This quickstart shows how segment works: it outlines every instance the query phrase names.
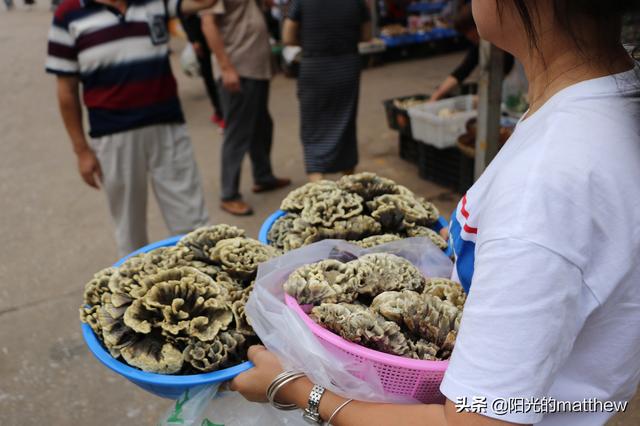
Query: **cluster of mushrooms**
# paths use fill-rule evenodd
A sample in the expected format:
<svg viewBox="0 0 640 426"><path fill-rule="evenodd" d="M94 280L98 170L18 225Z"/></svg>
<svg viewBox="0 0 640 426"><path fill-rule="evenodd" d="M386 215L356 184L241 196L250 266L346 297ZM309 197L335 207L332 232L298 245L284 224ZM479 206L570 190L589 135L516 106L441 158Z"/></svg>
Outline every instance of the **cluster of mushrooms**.
<svg viewBox="0 0 640 426"><path fill-rule="evenodd" d="M343 239L367 248L408 237L427 237L443 250L447 250L447 242L431 228L438 222L439 212L432 203L416 195L405 187L391 180L372 173L366 172L343 177L336 182L325 180L307 184L291 192L282 202L281 209L287 213L275 222L268 233L269 244L282 251L288 251L326 239Z"/></svg>
<svg viewBox="0 0 640 426"><path fill-rule="evenodd" d="M176 246L161 248L129 258L119 267L108 268L99 272L86 284L83 303L80 309L81 320L90 326L114 358L122 358L127 364L148 372L167 374L193 374L214 371L245 361L247 348L258 340L247 319L244 309L254 283L258 265L277 255L277 250L247 237L242 229L226 225L217 225L198 229L182 238Z"/></svg>
<svg viewBox="0 0 640 426"><path fill-rule="evenodd" d="M372 253L346 262L336 259L329 259L301 267L292 273L285 284L285 291L302 305L312 305L310 316L316 323L347 340L384 353L422 360L445 360L449 358L453 349L459 326L466 295L459 283L443 278L425 279L419 270L410 262L396 255L384 253Z"/></svg>

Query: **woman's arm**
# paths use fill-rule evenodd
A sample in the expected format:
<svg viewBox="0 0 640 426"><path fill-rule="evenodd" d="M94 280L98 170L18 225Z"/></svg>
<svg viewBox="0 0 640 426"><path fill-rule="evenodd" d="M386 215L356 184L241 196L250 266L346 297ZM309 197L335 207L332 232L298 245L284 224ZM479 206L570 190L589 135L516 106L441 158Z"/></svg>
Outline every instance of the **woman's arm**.
<svg viewBox="0 0 640 426"><path fill-rule="evenodd" d="M429 100L432 101L436 101L447 95L453 89L458 86L459 82L454 76L448 76L440 85L436 90L431 96Z"/></svg>
<svg viewBox="0 0 640 426"><path fill-rule="evenodd" d="M288 46L296 46L300 45L299 38L299 22L286 18L284 22L282 39L284 44Z"/></svg>
<svg viewBox="0 0 640 426"><path fill-rule="evenodd" d="M412 426L505 426L514 424L471 413L458 413L453 403L448 401L446 405L428 404L398 405L353 401L341 410L332 421L332 426L368 426L377 425ZM282 372L282 367L276 357L262 346L254 346L249 349L248 357L256 366L235 378L231 385L231 389L239 392L249 400L259 402L266 402L266 390L275 377ZM313 385L307 378L301 378L284 387L277 395L278 402L285 403L292 403L303 409L307 407L307 401ZM329 391L325 391L320 401L319 410L322 419L328 420L337 407L347 400Z"/></svg>
<svg viewBox="0 0 640 426"><path fill-rule="evenodd" d="M478 66L479 60L479 51L477 46L473 46L469 48L465 57L458 67L445 79L431 97L429 101L434 101L440 99L447 94L465 80L473 71Z"/></svg>

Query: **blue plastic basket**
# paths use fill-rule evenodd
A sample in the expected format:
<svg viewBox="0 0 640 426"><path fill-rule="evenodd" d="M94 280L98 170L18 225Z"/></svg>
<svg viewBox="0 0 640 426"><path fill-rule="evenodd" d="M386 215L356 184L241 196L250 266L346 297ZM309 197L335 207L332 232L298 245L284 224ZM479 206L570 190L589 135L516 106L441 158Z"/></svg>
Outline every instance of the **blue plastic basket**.
<svg viewBox="0 0 640 426"><path fill-rule="evenodd" d="M103 365L122 376L143 389L157 396L172 399L178 399L187 390L198 386L215 384L230 380L239 374L253 367L252 362L246 362L230 368L209 373L190 375L165 375L145 372L130 366L113 358L105 349L89 325L81 324L83 338L90 351ZM176 245L182 236L177 236L148 245L130 254L117 262L114 266L120 266L124 261L133 256L141 253L145 253L157 248Z"/></svg>
<svg viewBox="0 0 640 426"><path fill-rule="evenodd" d="M260 229L259 234L259 241L264 244L269 244L268 234L275 221L288 213L282 210L277 210L265 220ZM443 228L448 227L448 223L446 219L441 215L438 220L434 225L432 229L438 232ZM451 257L453 254L453 248L450 244L445 252L447 256Z"/></svg>

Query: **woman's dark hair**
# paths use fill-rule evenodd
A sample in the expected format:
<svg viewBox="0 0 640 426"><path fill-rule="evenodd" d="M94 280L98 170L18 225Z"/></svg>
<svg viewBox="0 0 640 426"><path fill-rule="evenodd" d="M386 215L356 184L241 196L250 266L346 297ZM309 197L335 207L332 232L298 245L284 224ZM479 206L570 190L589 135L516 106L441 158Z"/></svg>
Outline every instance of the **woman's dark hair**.
<svg viewBox="0 0 640 426"><path fill-rule="evenodd" d="M474 20L472 11L471 6L467 4L460 7L453 22L454 27L456 31L462 34L470 30L473 30L477 28Z"/></svg>
<svg viewBox="0 0 640 426"><path fill-rule="evenodd" d="M593 22L596 26L597 34L604 36L609 35L619 37L614 30L619 30L622 17L626 14L640 9L640 0L552 0L555 18L559 24L573 40L580 51L584 48L577 26L583 22L581 18L585 18ZM538 7L535 0L498 0L498 8L501 13L506 1L512 1L521 19L530 41L532 47L538 47L538 35L535 24L538 12ZM606 47L611 40L604 39L600 42Z"/></svg>

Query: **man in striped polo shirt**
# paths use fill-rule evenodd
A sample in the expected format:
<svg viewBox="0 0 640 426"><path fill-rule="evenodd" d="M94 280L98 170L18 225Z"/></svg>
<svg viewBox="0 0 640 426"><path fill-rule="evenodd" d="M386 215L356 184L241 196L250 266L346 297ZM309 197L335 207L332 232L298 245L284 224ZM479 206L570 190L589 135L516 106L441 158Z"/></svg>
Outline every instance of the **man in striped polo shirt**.
<svg viewBox="0 0 640 426"><path fill-rule="evenodd" d="M50 29L46 71L57 75L57 94L62 117L77 157L80 174L87 184L106 193L110 211L116 226L116 238L120 254L126 254L148 243L146 220L147 186L149 178L167 226L173 234L184 233L208 222L201 183L178 97L176 83L170 66L167 21L179 13L194 13L213 4L215 0L64 0L57 9ZM80 84L90 126L90 142L85 136L79 90Z"/></svg>

